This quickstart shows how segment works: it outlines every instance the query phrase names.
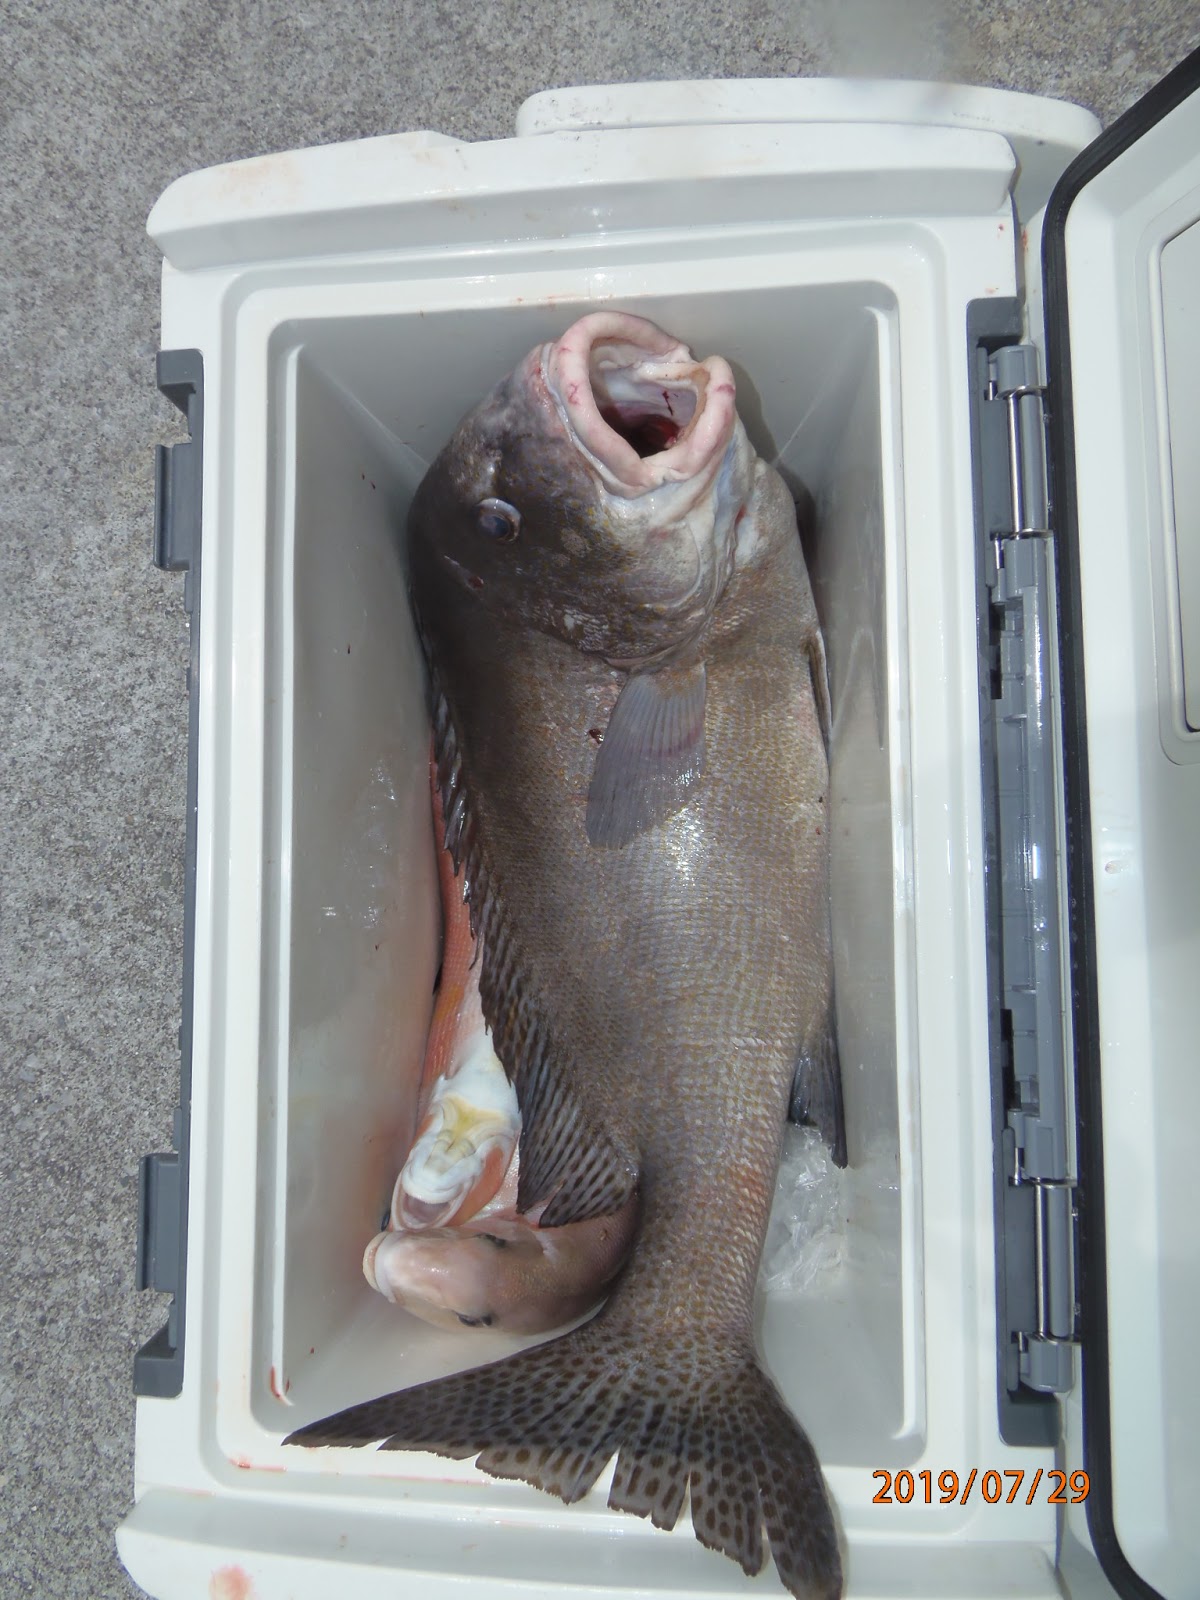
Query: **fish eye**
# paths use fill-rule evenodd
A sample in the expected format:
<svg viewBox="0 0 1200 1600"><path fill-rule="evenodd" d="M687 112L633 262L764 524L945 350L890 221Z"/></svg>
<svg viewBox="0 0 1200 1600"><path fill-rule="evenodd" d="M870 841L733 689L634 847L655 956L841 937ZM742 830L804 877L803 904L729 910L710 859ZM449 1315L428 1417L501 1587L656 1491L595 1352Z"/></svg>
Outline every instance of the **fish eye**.
<svg viewBox="0 0 1200 1600"><path fill-rule="evenodd" d="M486 537L501 543L512 542L517 536L520 528L521 518L519 511L509 503L497 498L490 497L481 501L476 508L477 527Z"/></svg>

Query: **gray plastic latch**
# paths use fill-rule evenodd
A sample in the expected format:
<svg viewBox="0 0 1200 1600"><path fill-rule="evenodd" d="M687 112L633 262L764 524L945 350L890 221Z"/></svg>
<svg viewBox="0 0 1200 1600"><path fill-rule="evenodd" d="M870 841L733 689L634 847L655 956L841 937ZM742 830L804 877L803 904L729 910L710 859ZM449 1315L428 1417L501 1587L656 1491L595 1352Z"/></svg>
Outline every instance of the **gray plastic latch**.
<svg viewBox="0 0 1200 1600"><path fill-rule="evenodd" d="M197 833L197 739L199 712L200 586L203 438L203 363L199 350L160 351L157 367L158 386L186 415L191 436L186 442L156 448L155 563L165 570L185 572L184 606L191 619L189 669L189 738L185 824L185 890L182 1015L179 1033L180 1059L180 1095L173 1121L173 1150L143 1157L140 1172L137 1282L140 1287L174 1295L166 1323L134 1356L134 1389L140 1395L170 1398L181 1392L183 1374L185 1283L190 1126L195 884Z"/></svg>
<svg viewBox="0 0 1200 1600"><path fill-rule="evenodd" d="M1049 1442L1053 1421L1029 1402L1071 1388L1076 1317L1073 1259L1074 1207L1065 1040L1060 893L1060 760L1053 702L1055 594L1043 399L1036 349L980 326L989 314L980 306L969 324L977 499L978 590L990 1031L996 1164L997 1284L1001 1432L1012 1443Z"/></svg>
<svg viewBox="0 0 1200 1600"><path fill-rule="evenodd" d="M138 1288L176 1293L179 1279L179 1215L180 1211L179 1162L177 1151L144 1155L140 1164L140 1219L137 1266Z"/></svg>
<svg viewBox="0 0 1200 1600"><path fill-rule="evenodd" d="M156 448L155 477L155 562L162 570L189 571L193 564L193 554L199 538L202 497L202 419L203 397L202 361L199 351L160 351L157 366L158 387L186 415L191 438L170 446L159 443ZM185 580L185 600L190 602L190 586Z"/></svg>

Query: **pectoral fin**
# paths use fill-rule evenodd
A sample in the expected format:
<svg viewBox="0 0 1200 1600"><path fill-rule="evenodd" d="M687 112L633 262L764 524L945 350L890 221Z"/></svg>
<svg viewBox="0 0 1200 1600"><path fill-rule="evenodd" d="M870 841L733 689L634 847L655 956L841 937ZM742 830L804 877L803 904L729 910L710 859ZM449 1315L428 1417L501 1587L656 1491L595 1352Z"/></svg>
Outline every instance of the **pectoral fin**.
<svg viewBox="0 0 1200 1600"><path fill-rule="evenodd" d="M588 841L597 847L618 848L686 806L703 772L706 677L703 662L631 675L618 697L596 760L585 813Z"/></svg>

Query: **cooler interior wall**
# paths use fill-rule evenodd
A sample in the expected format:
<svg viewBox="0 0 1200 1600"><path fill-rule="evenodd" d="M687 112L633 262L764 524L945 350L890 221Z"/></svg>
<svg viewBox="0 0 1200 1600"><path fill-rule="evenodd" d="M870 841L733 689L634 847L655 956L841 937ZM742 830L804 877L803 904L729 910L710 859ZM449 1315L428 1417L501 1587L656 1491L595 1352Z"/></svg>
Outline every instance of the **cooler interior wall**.
<svg viewBox="0 0 1200 1600"><path fill-rule="evenodd" d="M272 468L269 495L267 943L260 1210L252 1398L263 1425L278 1426L268 1389L286 1389L295 1424L364 1397L490 1359L523 1342L475 1329L447 1335L384 1303L361 1278L361 1250L377 1228L413 1126L416 1076L436 965L436 900L420 658L404 599L401 534L408 503L424 469L462 415L537 341L555 337L593 304L567 302L290 322L271 343ZM889 627L902 567L897 555L895 304L879 284L838 283L622 300L706 353L721 352L735 367L741 413L758 452L779 465L798 494L805 545L824 626L834 710L831 762L832 902L838 1017L852 1166L840 1186L841 1258L802 1293L764 1295L760 1325L767 1362L826 1464L877 1465L912 1459L920 1450L918 1202L911 1057L904 1025L911 968L900 890L904 869L898 771L905 682Z"/></svg>

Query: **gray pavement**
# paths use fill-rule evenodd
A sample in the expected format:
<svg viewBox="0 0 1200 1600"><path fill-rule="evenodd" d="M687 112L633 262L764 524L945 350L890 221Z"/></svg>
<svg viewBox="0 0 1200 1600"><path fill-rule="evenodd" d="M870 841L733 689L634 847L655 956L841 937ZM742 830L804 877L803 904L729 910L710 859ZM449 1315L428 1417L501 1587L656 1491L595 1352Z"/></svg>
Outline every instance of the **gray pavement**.
<svg viewBox="0 0 1200 1600"><path fill-rule="evenodd" d="M137 1158L168 1143L176 1087L181 957L186 644L179 581L151 565L152 443L180 435L176 415L154 390L159 258L143 232L150 205L176 175L238 157L424 126L471 139L507 134L521 99L545 86L656 78L873 72L955 78L1076 99L1111 120L1200 42L1198 0L748 0L667 0L645 7L618 0L381 4L363 0L170 0L6 0L0 15L0 1086L0 1595L95 1600L138 1593L117 1563L112 1532L132 1500L132 1351L162 1320L162 1302L134 1291Z"/></svg>

